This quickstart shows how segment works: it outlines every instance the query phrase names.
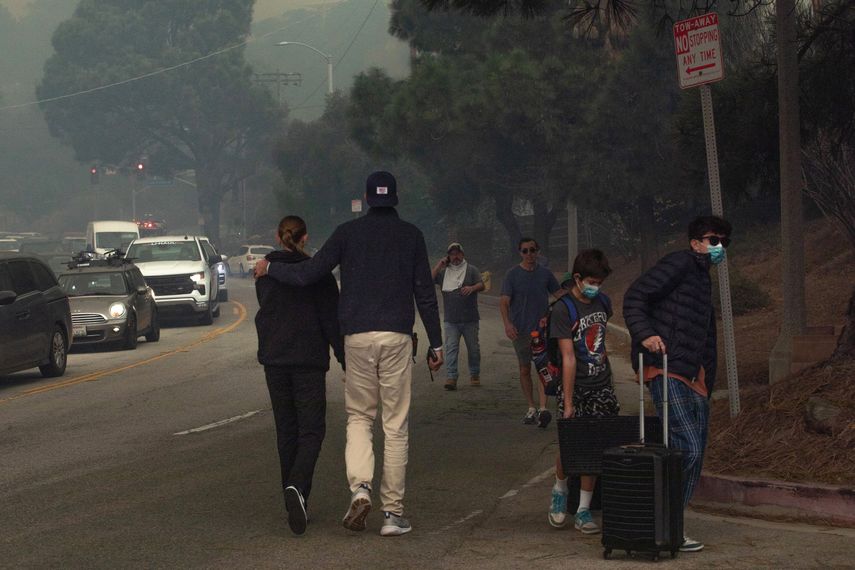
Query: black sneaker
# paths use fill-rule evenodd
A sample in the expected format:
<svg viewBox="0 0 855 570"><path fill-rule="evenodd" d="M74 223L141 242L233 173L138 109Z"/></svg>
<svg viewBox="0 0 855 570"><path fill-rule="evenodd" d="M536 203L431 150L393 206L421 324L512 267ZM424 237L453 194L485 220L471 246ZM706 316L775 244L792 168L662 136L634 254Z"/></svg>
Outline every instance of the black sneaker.
<svg viewBox="0 0 855 570"><path fill-rule="evenodd" d="M537 423L538 427L546 429L552 418L551 414L547 409L542 409L537 412Z"/></svg>
<svg viewBox="0 0 855 570"><path fill-rule="evenodd" d="M301 535L305 533L307 524L307 515L305 507L305 502L299 490L292 486L288 486L284 491L286 508L288 512L288 520L289 526L293 533L297 535Z"/></svg>

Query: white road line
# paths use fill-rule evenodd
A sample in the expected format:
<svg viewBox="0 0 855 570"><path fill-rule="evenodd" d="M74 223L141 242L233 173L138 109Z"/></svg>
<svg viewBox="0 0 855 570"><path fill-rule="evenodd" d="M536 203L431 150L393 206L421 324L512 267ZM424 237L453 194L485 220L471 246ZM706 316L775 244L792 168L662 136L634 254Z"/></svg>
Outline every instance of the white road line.
<svg viewBox="0 0 855 570"><path fill-rule="evenodd" d="M173 435L185 435L202 432L247 418L255 415L261 412L263 410L255 410L245 414L222 420L209 424L200 427L194 428L184 431L174 433Z"/></svg>
<svg viewBox="0 0 855 570"><path fill-rule="evenodd" d="M457 526L461 525L470 520L482 514L484 510L477 510L464 517L448 525L437 531L430 533L435 535L447 532L451 530Z"/></svg>
<svg viewBox="0 0 855 570"><path fill-rule="evenodd" d="M534 477L524 484L520 489L526 489L539 484L551 477L554 473L554 468L550 468L542 473ZM516 496L520 490L516 489L511 489L503 495L499 497L499 500L510 498Z"/></svg>
<svg viewBox="0 0 855 570"><path fill-rule="evenodd" d="M531 487L539 484L554 474L554 468L551 467L539 475L533 478L525 484L523 485L523 489Z"/></svg>

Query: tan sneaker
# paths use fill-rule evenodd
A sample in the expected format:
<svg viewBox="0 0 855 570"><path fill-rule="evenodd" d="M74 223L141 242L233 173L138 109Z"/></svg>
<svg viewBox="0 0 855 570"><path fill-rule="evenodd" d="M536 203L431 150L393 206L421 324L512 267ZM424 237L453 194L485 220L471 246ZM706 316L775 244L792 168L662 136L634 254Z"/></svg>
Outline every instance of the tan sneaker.
<svg viewBox="0 0 855 570"><path fill-rule="evenodd" d="M474 387L479 387L481 386L480 377L476 375L474 375L470 377L470 385Z"/></svg>
<svg viewBox="0 0 855 570"><path fill-rule="evenodd" d="M457 380L455 379L449 379L451 378L447 379L444 386L445 390L450 391L455 391L457 386Z"/></svg>

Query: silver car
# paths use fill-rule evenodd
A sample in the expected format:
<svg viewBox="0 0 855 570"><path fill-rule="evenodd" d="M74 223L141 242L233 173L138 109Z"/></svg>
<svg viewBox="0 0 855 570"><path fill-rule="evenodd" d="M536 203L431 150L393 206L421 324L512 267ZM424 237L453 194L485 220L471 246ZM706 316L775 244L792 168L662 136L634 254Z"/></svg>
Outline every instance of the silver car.
<svg viewBox="0 0 855 570"><path fill-rule="evenodd" d="M139 269L131 263L120 259L112 260L91 260L68 269L59 276L59 283L68 296L71 310L72 330L75 345L92 344L111 344L126 349L135 349L140 335L150 342L157 342L160 337L160 327L157 308L152 290L147 286Z"/></svg>

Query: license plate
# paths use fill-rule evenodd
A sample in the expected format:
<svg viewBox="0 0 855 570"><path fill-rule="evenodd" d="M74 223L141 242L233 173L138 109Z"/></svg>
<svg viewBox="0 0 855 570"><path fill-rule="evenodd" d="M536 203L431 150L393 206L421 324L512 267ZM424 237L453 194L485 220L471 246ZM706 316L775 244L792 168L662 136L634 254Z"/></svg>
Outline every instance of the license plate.
<svg viewBox="0 0 855 570"><path fill-rule="evenodd" d="M87 336L87 328L84 326L74 326L73 329L73 337L83 337Z"/></svg>

